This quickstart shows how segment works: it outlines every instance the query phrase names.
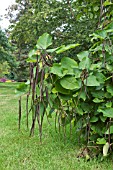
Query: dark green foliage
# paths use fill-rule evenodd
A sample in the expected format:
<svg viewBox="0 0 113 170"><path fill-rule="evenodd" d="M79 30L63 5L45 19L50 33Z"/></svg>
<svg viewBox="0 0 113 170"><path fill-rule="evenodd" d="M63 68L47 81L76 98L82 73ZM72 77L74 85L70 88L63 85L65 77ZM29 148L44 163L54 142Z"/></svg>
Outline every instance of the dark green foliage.
<svg viewBox="0 0 113 170"><path fill-rule="evenodd" d="M0 27L0 63L2 66L1 65L0 71L1 77L6 75L10 76L8 75L13 73L12 72L13 69L16 65L15 59L12 53L14 49L9 42L5 32L2 31Z"/></svg>
<svg viewBox="0 0 113 170"><path fill-rule="evenodd" d="M45 32L49 32L47 33L52 34L54 47L60 46L58 45L61 44L68 44L77 42L82 45L78 48L74 49L71 53L67 51L67 56L69 53L70 57L74 57L76 52L77 53L81 51L81 50L88 49L89 46L91 46L89 35L90 34L94 32L94 31L98 26L98 20L99 14L100 2L94 1L94 2L89 0L86 2L77 1L75 2L74 0L70 1L42 0L38 1L39 2L35 1L19 0L21 1L17 1L16 0L17 4L12 6L10 10L11 17L10 19L12 23L11 30L11 38L12 42L16 43L17 47L20 49L27 49L29 50L34 47L39 36L43 34ZM14 19L13 19L12 15L15 10L17 13L16 18L14 15ZM58 56L59 57L63 55Z"/></svg>
<svg viewBox="0 0 113 170"><path fill-rule="evenodd" d="M1 29L0 27L0 62L2 62L6 61L11 64L13 63L13 58L11 52L12 48L9 42L8 43L8 39L5 34Z"/></svg>

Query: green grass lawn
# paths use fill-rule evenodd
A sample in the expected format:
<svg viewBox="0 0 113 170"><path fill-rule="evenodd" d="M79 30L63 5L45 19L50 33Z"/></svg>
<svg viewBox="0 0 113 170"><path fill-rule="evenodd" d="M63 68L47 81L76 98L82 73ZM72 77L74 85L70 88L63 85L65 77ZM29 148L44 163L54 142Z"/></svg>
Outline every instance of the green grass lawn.
<svg viewBox="0 0 113 170"><path fill-rule="evenodd" d="M75 132L73 130L73 136L71 140L67 133L67 138L65 144L62 136L55 132L54 127L54 122L52 118L51 120L52 122L50 126L45 119L43 130L43 134L42 145L40 142L38 136L38 127L36 127L35 133L34 137L29 137L29 130L27 130L25 123L26 122L25 109L25 97L23 97L22 119L22 123L20 133L18 130L18 97L15 97L14 90L18 83L0 83L0 170L113 170L113 158L106 160L102 162L97 159L94 159L87 162L83 159L78 160L77 155L79 148Z"/></svg>

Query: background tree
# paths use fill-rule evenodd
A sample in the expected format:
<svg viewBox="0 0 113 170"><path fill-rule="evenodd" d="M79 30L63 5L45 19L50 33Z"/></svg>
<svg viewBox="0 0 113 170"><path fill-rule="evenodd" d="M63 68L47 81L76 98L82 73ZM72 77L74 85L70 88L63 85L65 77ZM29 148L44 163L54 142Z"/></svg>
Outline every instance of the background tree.
<svg viewBox="0 0 113 170"><path fill-rule="evenodd" d="M9 69L11 73L12 72L14 67L15 67L15 60L13 55L12 54L13 48L9 42L5 32L4 33L0 27L0 66L1 64L0 73L1 77L4 75L9 73L8 71Z"/></svg>
<svg viewBox="0 0 113 170"><path fill-rule="evenodd" d="M11 29L11 38L12 42L16 43L16 44L19 49L20 53L21 53L24 48L26 52L30 50L35 45L38 38L41 35L45 32L47 32L53 36L54 42L54 47L59 45L60 44L67 44L71 42L72 43L80 43L82 46L73 51L75 53L76 51L76 53L81 51L81 49L86 49L90 46L89 41L89 34L90 34L96 29L98 25L98 21L97 19L100 12L100 3L96 0L92 2L92 1L89 0L84 2L80 1L68 0L63 1L49 0L41 0L37 2L38 1L32 0L16 0L17 4L12 6L9 10L9 15L11 16L10 20L12 24ZM16 13L16 16L12 17L14 12ZM73 58L74 57L72 52L71 54Z"/></svg>

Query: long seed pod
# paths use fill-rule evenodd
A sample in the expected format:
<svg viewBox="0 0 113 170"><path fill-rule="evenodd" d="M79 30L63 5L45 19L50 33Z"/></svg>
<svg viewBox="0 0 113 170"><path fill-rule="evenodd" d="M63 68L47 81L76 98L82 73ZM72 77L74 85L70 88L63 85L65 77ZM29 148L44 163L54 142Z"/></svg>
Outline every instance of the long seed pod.
<svg viewBox="0 0 113 170"><path fill-rule="evenodd" d="M29 92L30 94L30 90L32 86L33 74L33 65L34 64L30 63L30 83Z"/></svg>
<svg viewBox="0 0 113 170"><path fill-rule="evenodd" d="M43 68L42 71L41 75L40 88L40 103L42 101L43 95L43 84L45 72Z"/></svg>
<svg viewBox="0 0 113 170"><path fill-rule="evenodd" d="M34 104L35 96L35 87L36 89L35 82L35 78L33 79L32 90L32 100Z"/></svg>
<svg viewBox="0 0 113 170"><path fill-rule="evenodd" d="M52 107L49 101L49 97L51 100L51 96L49 96L48 90L47 86L45 89L47 102L52 110ZM54 104L54 101L53 102Z"/></svg>
<svg viewBox="0 0 113 170"><path fill-rule="evenodd" d="M87 139L87 143L89 143L90 131L90 117L88 112L88 117L86 119L86 125L87 123L86 128Z"/></svg>
<svg viewBox="0 0 113 170"><path fill-rule="evenodd" d="M64 140L64 144L66 141L66 115L65 115L63 128Z"/></svg>
<svg viewBox="0 0 113 170"><path fill-rule="evenodd" d="M39 67L38 60L37 58L36 69L36 73L35 78L36 82L35 80L37 86L39 74Z"/></svg>
<svg viewBox="0 0 113 170"><path fill-rule="evenodd" d="M38 103L36 107L36 111L37 119L39 130L40 143L41 141L42 143L42 129L40 117L40 103Z"/></svg>
<svg viewBox="0 0 113 170"><path fill-rule="evenodd" d="M58 126L59 134L61 131L61 121L60 123L61 115L59 110L58 117Z"/></svg>
<svg viewBox="0 0 113 170"><path fill-rule="evenodd" d="M21 96L19 99L19 118L18 127L20 131L21 119Z"/></svg>

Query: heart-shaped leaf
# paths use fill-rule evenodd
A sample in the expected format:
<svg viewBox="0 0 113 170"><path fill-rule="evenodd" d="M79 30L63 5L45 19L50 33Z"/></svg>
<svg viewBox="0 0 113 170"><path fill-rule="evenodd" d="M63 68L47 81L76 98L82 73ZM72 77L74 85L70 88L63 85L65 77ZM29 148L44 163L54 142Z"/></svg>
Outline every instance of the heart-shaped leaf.
<svg viewBox="0 0 113 170"><path fill-rule="evenodd" d="M78 68L78 65L76 61L75 60L68 57L63 57L61 61L61 64L63 68L68 68L66 69L73 68Z"/></svg>
<svg viewBox="0 0 113 170"><path fill-rule="evenodd" d="M100 86L100 83L99 83L94 75L90 75L87 79L87 82L85 79L85 84L88 86Z"/></svg>
<svg viewBox="0 0 113 170"><path fill-rule="evenodd" d="M102 112L103 114L103 116L113 118L113 108L105 108L107 109L102 110L104 109L98 109L98 112Z"/></svg>
<svg viewBox="0 0 113 170"><path fill-rule="evenodd" d="M45 33L41 36L40 36L37 42L36 47L39 49L47 49L52 43L52 37L47 33Z"/></svg>
<svg viewBox="0 0 113 170"><path fill-rule="evenodd" d="M78 81L74 78L76 77L66 76L64 77L60 80L60 82L61 86L66 89L74 90L75 89L79 89L80 87Z"/></svg>

